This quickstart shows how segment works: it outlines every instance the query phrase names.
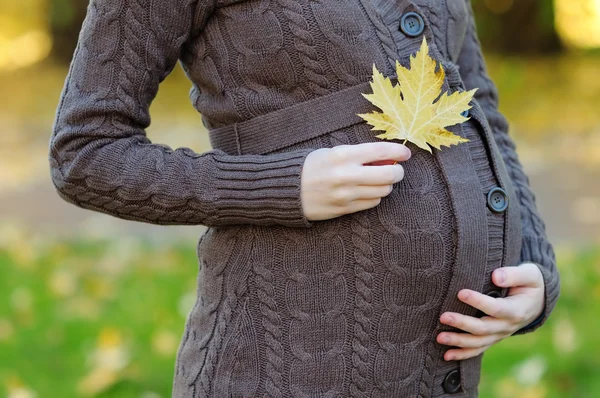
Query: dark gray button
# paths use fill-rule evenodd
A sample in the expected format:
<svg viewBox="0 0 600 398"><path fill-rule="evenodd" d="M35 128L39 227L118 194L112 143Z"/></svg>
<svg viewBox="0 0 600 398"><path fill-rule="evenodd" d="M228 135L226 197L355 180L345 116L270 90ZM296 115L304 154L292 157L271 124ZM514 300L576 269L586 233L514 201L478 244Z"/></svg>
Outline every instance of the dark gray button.
<svg viewBox="0 0 600 398"><path fill-rule="evenodd" d="M502 213L507 209L509 200L508 196L504 190L499 187L491 189L487 196L487 203L490 210L496 213Z"/></svg>
<svg viewBox="0 0 600 398"><path fill-rule="evenodd" d="M453 394L457 392L461 389L461 381L460 374L459 370L453 370L447 374L443 382L443 387L445 392L449 394Z"/></svg>
<svg viewBox="0 0 600 398"><path fill-rule="evenodd" d="M401 18L399 29L406 35L410 37L415 37L420 35L424 30L425 25L422 17L418 13L410 11L404 14Z"/></svg>

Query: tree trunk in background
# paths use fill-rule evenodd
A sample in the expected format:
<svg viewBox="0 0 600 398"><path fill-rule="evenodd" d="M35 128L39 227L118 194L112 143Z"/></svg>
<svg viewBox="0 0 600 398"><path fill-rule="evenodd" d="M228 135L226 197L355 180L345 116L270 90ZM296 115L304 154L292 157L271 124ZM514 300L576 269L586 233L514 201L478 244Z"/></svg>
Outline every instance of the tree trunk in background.
<svg viewBox="0 0 600 398"><path fill-rule="evenodd" d="M549 0L472 0L473 6L476 13L482 42L485 49L496 52L511 54L532 54L553 53L561 50L561 45L554 26L554 17L553 2Z"/></svg>
<svg viewBox="0 0 600 398"><path fill-rule="evenodd" d="M72 58L74 50L76 46L80 29L86 14L88 0L49 0L49 10L50 30L53 40L53 46L51 54L52 58L64 64L68 64Z"/></svg>

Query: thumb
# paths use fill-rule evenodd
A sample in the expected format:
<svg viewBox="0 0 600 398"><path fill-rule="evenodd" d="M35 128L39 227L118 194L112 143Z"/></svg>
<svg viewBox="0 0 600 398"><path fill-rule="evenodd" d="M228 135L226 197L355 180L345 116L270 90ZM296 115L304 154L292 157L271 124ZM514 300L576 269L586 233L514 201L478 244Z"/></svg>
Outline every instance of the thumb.
<svg viewBox="0 0 600 398"><path fill-rule="evenodd" d="M492 280L494 284L500 287L539 287L543 286L543 277L540 270L536 264L527 262L520 265L500 268L495 270L492 274Z"/></svg>

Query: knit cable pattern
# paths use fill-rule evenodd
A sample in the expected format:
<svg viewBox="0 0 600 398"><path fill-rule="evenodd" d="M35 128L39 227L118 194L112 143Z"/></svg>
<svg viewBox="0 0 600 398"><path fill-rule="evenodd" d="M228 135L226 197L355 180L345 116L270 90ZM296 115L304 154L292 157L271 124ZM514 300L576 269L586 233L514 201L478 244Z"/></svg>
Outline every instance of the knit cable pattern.
<svg viewBox="0 0 600 398"><path fill-rule="evenodd" d="M395 73L395 65L397 58L398 51L389 27L382 21L382 16L378 13L368 4L368 0L360 0L363 11L367 14L375 30L381 46L387 57L391 73Z"/></svg>
<svg viewBox="0 0 600 398"><path fill-rule="evenodd" d="M284 14L289 19L289 27L294 36L294 46L298 51L299 57L304 67L304 75L308 82L308 86L311 92L320 95L324 95L330 92L328 79L325 75L322 63L319 60L319 55L316 48L316 42L308 25L308 21L304 13L303 7L301 2L289 0L275 0L280 4Z"/></svg>
<svg viewBox="0 0 600 398"><path fill-rule="evenodd" d="M255 276L255 280L257 287L257 293L260 303L260 309L262 317L262 323L264 330L265 354L267 362L265 365L266 371L265 389L267 397L280 397L283 393L283 371L284 365L283 361L284 349L282 343L282 323L279 306L275 299L274 273L269 267L275 265L272 255L267 264L259 258L253 258ZM266 244L271 247L275 247L272 234L268 234L258 230L255 237L260 240L261 244Z"/></svg>
<svg viewBox="0 0 600 398"><path fill-rule="evenodd" d="M355 285L356 289L354 315L355 320L354 329L352 364L353 364L351 391L352 397L368 397L370 393L369 380L371 369L371 354L369 348L370 344L373 319L373 267L373 252L370 231L371 226L368 216L363 213L357 213L352 219L352 240L354 247L355 270L356 276Z"/></svg>

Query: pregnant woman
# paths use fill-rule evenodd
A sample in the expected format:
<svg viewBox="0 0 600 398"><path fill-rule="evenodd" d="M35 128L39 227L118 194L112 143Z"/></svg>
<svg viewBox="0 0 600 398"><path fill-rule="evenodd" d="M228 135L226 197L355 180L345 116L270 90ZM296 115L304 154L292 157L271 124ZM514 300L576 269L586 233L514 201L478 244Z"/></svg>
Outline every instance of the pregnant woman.
<svg viewBox="0 0 600 398"><path fill-rule="evenodd" d="M208 226L198 243L199 273L196 303L189 316L175 363L173 397L476 397L483 351L510 335L531 332L544 323L559 297L559 280L554 255L504 118L497 110L497 90L487 75L469 0L91 0L59 104L51 138L49 157L53 181L61 198L80 207L131 220L164 225L184 224ZM444 91L453 92L478 88L466 122L448 128L470 142L429 152L408 143L381 141L358 114L376 110L360 93L368 93L373 64L387 76L394 77L396 60L406 67L425 37L432 57L445 69ZM161 82L179 61L192 83L191 99L209 133L213 149L202 153L150 142L144 132L150 123L149 108ZM368 165L386 159L399 164Z"/></svg>

